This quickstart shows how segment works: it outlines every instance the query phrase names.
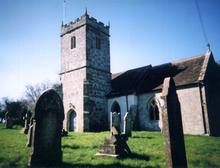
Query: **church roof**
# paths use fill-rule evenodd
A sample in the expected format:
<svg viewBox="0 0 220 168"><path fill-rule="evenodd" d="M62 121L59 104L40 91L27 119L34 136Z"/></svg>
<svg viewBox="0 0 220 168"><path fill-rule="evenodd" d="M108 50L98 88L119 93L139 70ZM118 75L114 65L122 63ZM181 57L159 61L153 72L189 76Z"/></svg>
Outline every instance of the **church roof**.
<svg viewBox="0 0 220 168"><path fill-rule="evenodd" d="M164 78L169 77L173 77L175 82L176 86L184 86L197 83L200 81L204 80L204 77L211 52L208 52L203 54L193 57L160 65L151 67L151 65L129 70L121 73L112 74L112 82L111 80L112 89L108 96L111 97L123 95L147 93L153 90L157 90L162 88Z"/></svg>

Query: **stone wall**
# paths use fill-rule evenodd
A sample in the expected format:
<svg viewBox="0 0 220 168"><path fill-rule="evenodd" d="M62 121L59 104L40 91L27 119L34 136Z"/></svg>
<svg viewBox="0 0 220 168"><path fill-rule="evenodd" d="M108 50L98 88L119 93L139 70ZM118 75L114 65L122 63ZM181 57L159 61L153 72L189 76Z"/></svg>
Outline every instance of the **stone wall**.
<svg viewBox="0 0 220 168"><path fill-rule="evenodd" d="M76 125L77 130L75 131L82 131L84 130L84 126L83 121L84 120L83 115L83 82L85 78L86 71L85 67L84 69L79 70L64 74L61 76L61 80L63 88L63 99L65 115L64 123L64 127L67 131L68 130L67 125L67 112L72 108L74 108L75 113L76 111L77 123L77 127Z"/></svg>
<svg viewBox="0 0 220 168"><path fill-rule="evenodd" d="M61 73L66 72L79 68L86 66L86 38L85 40L86 34L86 26L82 27L61 37ZM74 35L76 38L76 48L70 49L70 40Z"/></svg>
<svg viewBox="0 0 220 168"><path fill-rule="evenodd" d="M201 102L200 91L199 87L190 87L192 88L179 89L177 90L178 98L179 98L182 115L183 129L185 134L205 134L204 126L204 122ZM138 106L138 125L140 130L160 130L162 126L161 120L157 121L156 120L154 121L150 120L149 112L147 110L148 102L155 96L159 103L161 94L160 92L150 92L152 93L142 94L137 96L133 95L128 95L128 105L129 109L132 104L137 104ZM117 101L120 106L122 119L127 110L126 97L127 96L118 96L120 97L109 98L108 101L108 110L109 114L111 111L111 107L115 100L116 101Z"/></svg>
<svg viewBox="0 0 220 168"><path fill-rule="evenodd" d="M85 109L84 110L89 112L89 124L90 130L97 131L102 130L106 130L108 125L107 124L107 100L106 96L110 90L111 75L110 70L110 52L109 31L109 27L105 27L100 21L98 24L96 20L89 18L86 27L86 63L87 67L86 76L86 80L87 84L85 89L89 92L84 94L84 97L89 97L85 99L84 104ZM97 39L101 40L100 41L100 49L96 45Z"/></svg>
<svg viewBox="0 0 220 168"><path fill-rule="evenodd" d="M102 71L106 72L109 76L110 72L110 47L109 34L103 33L101 30L97 29L90 25L87 25L86 30L86 46L87 62L86 62L88 67ZM96 38L98 38L101 42L101 44L100 49L96 48ZM109 77L108 81L110 79Z"/></svg>
<svg viewBox="0 0 220 168"><path fill-rule="evenodd" d="M107 101L106 96L108 92L109 94L110 88L111 77L110 70L110 52L109 35L108 28L103 32L100 28L95 25L90 23L86 28L86 51L87 55L86 62L87 67L86 76L87 85L86 85L88 92L83 95L88 97L84 103L86 107L85 110L89 112L89 120L90 130L100 130L107 129ZM96 48L96 41L97 37L101 42L100 48Z"/></svg>
<svg viewBox="0 0 220 168"><path fill-rule="evenodd" d="M184 133L189 134L204 134L205 132L204 127L204 123L202 111L201 97L199 87L192 87L194 88L190 88L177 90L178 98L179 98L182 116L183 127Z"/></svg>
<svg viewBox="0 0 220 168"><path fill-rule="evenodd" d="M88 97L85 99L88 101L84 101L84 110L89 112L90 131L91 130L92 130L96 131L105 129L106 130L108 126L107 121L107 101L106 94L109 92L110 88L110 74L105 72L101 71L91 68L87 68L86 88L85 87L84 97Z"/></svg>
<svg viewBox="0 0 220 168"><path fill-rule="evenodd" d="M202 113L202 111L200 93L199 87L191 87L193 88L179 89L177 90L178 98L179 98L182 116L183 127L184 133L189 134L204 134L204 123ZM139 96L138 97L138 106L139 124L139 128L142 130L160 130L161 125L160 121L151 121L149 118L149 113L147 110L147 104L150 99L155 96L157 100L160 100L161 93L155 93L151 93L143 94Z"/></svg>

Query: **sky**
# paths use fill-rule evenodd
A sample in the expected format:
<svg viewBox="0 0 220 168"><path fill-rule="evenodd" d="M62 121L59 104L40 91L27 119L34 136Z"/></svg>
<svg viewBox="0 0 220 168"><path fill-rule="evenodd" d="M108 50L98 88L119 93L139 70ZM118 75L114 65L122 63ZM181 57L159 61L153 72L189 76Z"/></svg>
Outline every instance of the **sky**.
<svg viewBox="0 0 220 168"><path fill-rule="evenodd" d="M25 86L29 84L33 85L44 82L59 82L60 62L60 32L62 20L67 23L83 15L86 7L89 15L106 24L110 23L110 38L111 72L113 73L148 65L157 65L184 58L198 55L207 51L207 42L204 37L196 5L195 0L66 0L66 14L64 18L63 5L63 0L0 0L0 74L1 78L0 89L0 98L7 97L17 99L24 95ZM207 37L216 61L219 62L220 58L220 12L219 8L220 4L220 0L197 0L200 7L201 14Z"/></svg>

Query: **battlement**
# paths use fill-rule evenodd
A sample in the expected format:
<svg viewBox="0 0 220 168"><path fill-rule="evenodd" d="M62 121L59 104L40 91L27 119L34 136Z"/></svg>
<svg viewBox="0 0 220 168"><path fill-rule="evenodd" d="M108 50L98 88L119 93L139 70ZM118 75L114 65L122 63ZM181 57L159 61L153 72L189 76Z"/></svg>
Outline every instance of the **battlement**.
<svg viewBox="0 0 220 168"><path fill-rule="evenodd" d="M85 25L88 25L96 29L97 29L105 34L109 36L109 25L105 25L104 23L100 22L98 22L95 18L91 17L86 13L85 14L78 18L73 21L72 21L67 24L62 25L61 28L61 36L62 36L75 30Z"/></svg>

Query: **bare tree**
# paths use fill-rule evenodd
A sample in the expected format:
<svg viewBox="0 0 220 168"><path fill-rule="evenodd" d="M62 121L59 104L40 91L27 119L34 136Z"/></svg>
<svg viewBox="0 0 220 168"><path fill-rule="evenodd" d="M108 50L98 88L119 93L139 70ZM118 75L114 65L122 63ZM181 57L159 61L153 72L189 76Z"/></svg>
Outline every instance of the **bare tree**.
<svg viewBox="0 0 220 168"><path fill-rule="evenodd" d="M52 84L48 82L47 83L43 83L39 84L32 86L34 85L27 85L26 87L25 94L25 98L30 109L33 110L34 105L38 98L41 94L44 91L50 88L51 88Z"/></svg>
<svg viewBox="0 0 220 168"><path fill-rule="evenodd" d="M62 99L62 85L59 83L53 83L53 84L49 82L44 82L46 83L42 83L34 85L27 85L26 88L24 95L23 102L27 102L26 103L30 110L33 110L35 103L40 95L42 94L42 92L50 88L53 88L60 96Z"/></svg>

